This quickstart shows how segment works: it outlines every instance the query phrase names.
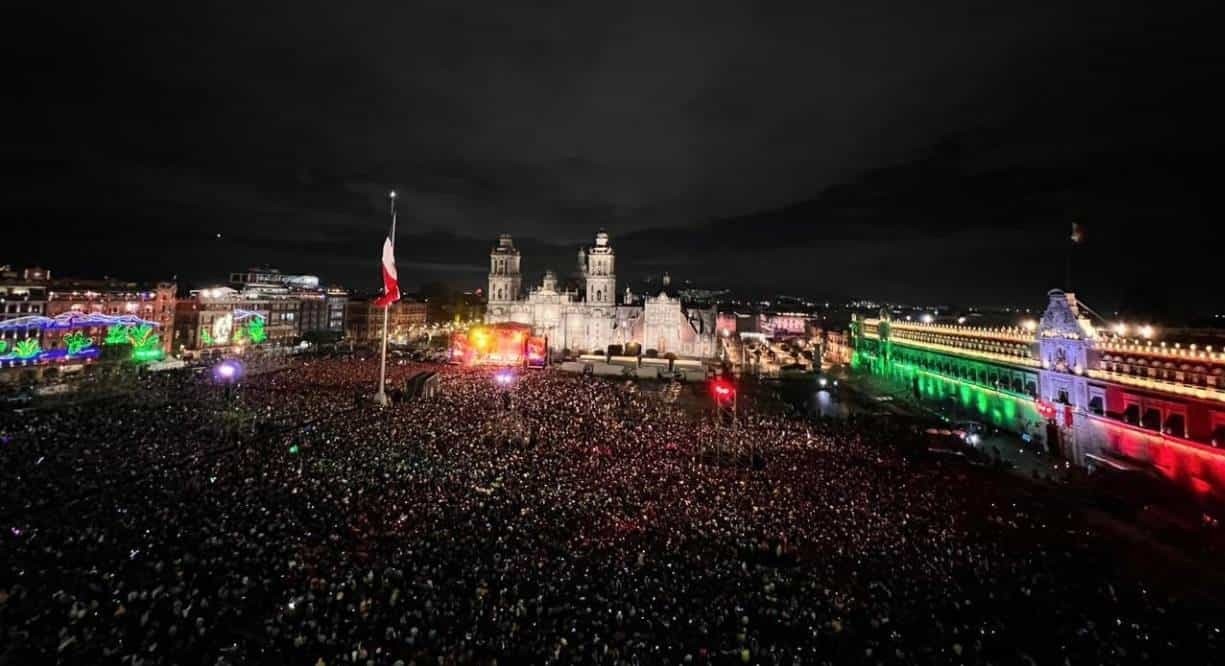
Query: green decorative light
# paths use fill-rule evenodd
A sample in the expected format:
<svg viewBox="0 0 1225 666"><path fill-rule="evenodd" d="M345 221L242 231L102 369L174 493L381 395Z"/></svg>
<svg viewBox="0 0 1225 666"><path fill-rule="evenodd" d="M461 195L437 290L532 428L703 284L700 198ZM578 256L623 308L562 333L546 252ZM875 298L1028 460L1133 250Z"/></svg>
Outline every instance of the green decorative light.
<svg viewBox="0 0 1225 666"><path fill-rule="evenodd" d="M73 331L64 337L63 341L68 355L71 356L76 355L93 346L93 339L80 331Z"/></svg>
<svg viewBox="0 0 1225 666"><path fill-rule="evenodd" d="M28 338L17 342L14 348L14 356L18 359L30 359L36 356L41 352L41 348L37 339L33 338Z"/></svg>
<svg viewBox="0 0 1225 666"><path fill-rule="evenodd" d="M133 347L132 360L140 362L145 361L157 360L163 357L163 352L160 346L160 336L154 333L152 326L145 324L137 326L128 327L126 332L128 341Z"/></svg>
<svg viewBox="0 0 1225 666"><path fill-rule="evenodd" d="M203 345L210 346L216 344L210 332L206 329L202 329L200 333L200 339Z"/></svg>
<svg viewBox="0 0 1225 666"><path fill-rule="evenodd" d="M4 354L7 351L9 344L7 340L0 339L0 354Z"/></svg>
<svg viewBox="0 0 1225 666"><path fill-rule="evenodd" d="M300 450L298 445L294 444L289 448L289 452L291 455L295 455L299 453L299 449Z"/></svg>
<svg viewBox="0 0 1225 666"><path fill-rule="evenodd" d="M164 356L163 351L159 348L156 347L151 349L134 349L131 357L133 361L140 362L144 362L160 360Z"/></svg>
<svg viewBox="0 0 1225 666"><path fill-rule="evenodd" d="M888 337L886 328L880 329L880 338L864 338L853 324L853 340L852 369L885 377L923 401L940 403L960 412L1007 429L1017 429L1037 418L1033 399L1017 390L1019 378L1032 384L1037 380L1032 373L1020 368L998 367L954 355L907 347L903 344L895 344Z"/></svg>
<svg viewBox="0 0 1225 666"><path fill-rule="evenodd" d="M125 344L129 343L127 328L121 325L109 326L107 330L107 335L103 343L109 345L118 344Z"/></svg>
<svg viewBox="0 0 1225 666"><path fill-rule="evenodd" d="M260 317L256 316L251 318L247 326L247 334L252 344L257 344L261 343L267 339L264 320Z"/></svg>

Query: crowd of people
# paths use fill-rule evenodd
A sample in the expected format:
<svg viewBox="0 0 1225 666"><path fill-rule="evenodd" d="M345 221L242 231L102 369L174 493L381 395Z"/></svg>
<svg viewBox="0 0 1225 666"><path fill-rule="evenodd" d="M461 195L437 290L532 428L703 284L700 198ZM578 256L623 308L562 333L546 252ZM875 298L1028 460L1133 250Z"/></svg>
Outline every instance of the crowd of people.
<svg viewBox="0 0 1225 666"><path fill-rule="evenodd" d="M988 472L912 459L897 446L904 433L876 420L811 421L743 406L734 430L637 385L546 370L519 373L510 387L495 383L491 369L404 365L389 368L392 387L423 368L440 372L437 395L381 409L364 400L379 375L376 361L296 360L288 368L246 377L230 391L191 371L147 376L126 398L50 410L30 409L0 417L0 664L436 664L491 663L695 664L990 663L1007 664L1220 663L1224 621L1211 589L1177 589L1137 561L1139 550L1029 488ZM730 439L751 445L767 464L754 467L709 454L712 442Z"/></svg>

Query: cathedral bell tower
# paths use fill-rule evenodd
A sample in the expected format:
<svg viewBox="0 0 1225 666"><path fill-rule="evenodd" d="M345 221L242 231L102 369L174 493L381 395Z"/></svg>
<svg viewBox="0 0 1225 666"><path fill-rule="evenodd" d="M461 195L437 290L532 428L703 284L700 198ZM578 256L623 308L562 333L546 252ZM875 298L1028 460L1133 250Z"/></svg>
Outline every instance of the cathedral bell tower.
<svg viewBox="0 0 1225 666"><path fill-rule="evenodd" d="M518 300L521 288L520 259L520 252L514 247L512 237L508 234L501 234L498 240L498 244L492 249L490 256L490 268L487 298L491 311L500 306L506 305Z"/></svg>
<svg viewBox="0 0 1225 666"><path fill-rule="evenodd" d="M587 251L586 282L586 300L589 305L613 307L616 301L615 254L609 243L608 234L602 230L596 236L595 245Z"/></svg>

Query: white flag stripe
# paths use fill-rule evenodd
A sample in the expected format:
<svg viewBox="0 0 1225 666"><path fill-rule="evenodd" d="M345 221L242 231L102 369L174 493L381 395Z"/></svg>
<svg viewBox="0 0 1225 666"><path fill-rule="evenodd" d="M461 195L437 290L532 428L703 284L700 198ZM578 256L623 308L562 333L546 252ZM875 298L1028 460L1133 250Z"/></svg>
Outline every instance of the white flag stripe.
<svg viewBox="0 0 1225 666"><path fill-rule="evenodd" d="M395 263L394 252L391 239L387 238L383 247L382 258L382 263L385 270L392 278L398 279Z"/></svg>

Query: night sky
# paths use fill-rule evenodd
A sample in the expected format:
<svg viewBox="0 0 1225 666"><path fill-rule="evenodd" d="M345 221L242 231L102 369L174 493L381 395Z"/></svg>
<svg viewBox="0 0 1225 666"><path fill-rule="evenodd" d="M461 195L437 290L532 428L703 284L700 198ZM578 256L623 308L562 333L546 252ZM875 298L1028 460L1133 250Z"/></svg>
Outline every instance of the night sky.
<svg viewBox="0 0 1225 666"><path fill-rule="evenodd" d="M604 227L612 234L627 278L672 271L674 278L747 290L924 301L1044 304L1046 288L1060 286L1072 221L1089 229L1072 277L1084 300L1103 307L1220 308L1223 236L1218 204L1221 58L1208 3L877 2L847 3L647 2L509 8L512 3L190 3L33 3L4 13L7 109L2 154L9 180L1 201L0 263L45 265L62 275L177 276L185 283L216 279L249 265L269 264L366 289L378 285L377 254L387 223L384 193L393 186L402 194L398 255L405 286L430 279L473 288L483 283L487 249L503 230L522 240L528 274L572 270L576 246Z"/></svg>

